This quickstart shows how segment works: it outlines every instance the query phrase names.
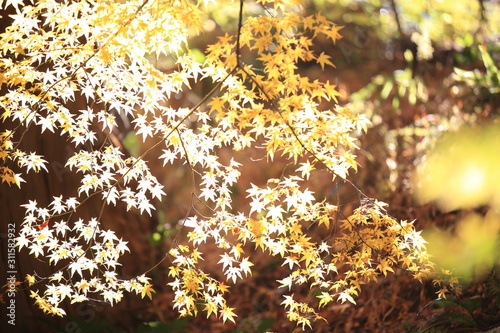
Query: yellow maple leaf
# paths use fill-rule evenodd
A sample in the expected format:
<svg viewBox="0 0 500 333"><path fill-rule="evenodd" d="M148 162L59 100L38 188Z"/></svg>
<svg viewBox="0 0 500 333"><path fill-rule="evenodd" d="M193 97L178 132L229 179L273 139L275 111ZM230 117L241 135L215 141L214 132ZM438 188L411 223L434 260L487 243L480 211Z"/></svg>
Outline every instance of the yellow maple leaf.
<svg viewBox="0 0 500 333"><path fill-rule="evenodd" d="M205 303L205 306L203 310L207 313L207 319L213 312L213 314L217 314L218 308L216 303L211 301L209 301Z"/></svg>
<svg viewBox="0 0 500 333"><path fill-rule="evenodd" d="M382 259L377 267L384 275L385 277L387 274L387 272L394 272L394 271L386 259Z"/></svg>
<svg viewBox="0 0 500 333"><path fill-rule="evenodd" d="M257 220L249 219L247 222L247 228L248 226L250 232L257 238L261 237L265 233L267 229L264 222L261 220Z"/></svg>
<svg viewBox="0 0 500 333"><path fill-rule="evenodd" d="M338 103L337 96L338 96L342 95L335 89L336 87L336 85L331 85L328 80L323 86L323 89L327 100L333 99L336 103Z"/></svg>
<svg viewBox="0 0 500 333"><path fill-rule="evenodd" d="M219 282L218 288L221 292L225 293L229 291L229 286L228 286L221 282L220 284Z"/></svg>
<svg viewBox="0 0 500 333"><path fill-rule="evenodd" d="M207 104L210 106L211 106L212 110L217 111L219 115L220 114L223 113L223 109L225 104L225 102L222 98L218 97L213 97L210 103Z"/></svg>
<svg viewBox="0 0 500 333"><path fill-rule="evenodd" d="M322 70L324 70L325 64L330 66L335 67L335 65L329 60L331 57L327 55L323 52L317 57L316 62L321 65Z"/></svg>
<svg viewBox="0 0 500 333"><path fill-rule="evenodd" d="M151 284L146 284L148 285L144 285L141 289L141 297L143 298L147 295L151 300L152 298L152 293L155 293L155 290L153 289Z"/></svg>
<svg viewBox="0 0 500 333"><path fill-rule="evenodd" d="M320 308L323 307L332 301L333 299L332 295L326 292L322 292L318 297L320 299L318 307Z"/></svg>
<svg viewBox="0 0 500 333"><path fill-rule="evenodd" d="M222 310L221 311L221 316L224 323L227 320L229 320L233 322L233 323L235 322L234 317L237 317L237 315L233 313L234 308L229 308L231 307L224 306Z"/></svg>
<svg viewBox="0 0 500 333"><path fill-rule="evenodd" d="M36 280L35 276L27 274L25 280L28 282L28 286L32 286L36 281Z"/></svg>

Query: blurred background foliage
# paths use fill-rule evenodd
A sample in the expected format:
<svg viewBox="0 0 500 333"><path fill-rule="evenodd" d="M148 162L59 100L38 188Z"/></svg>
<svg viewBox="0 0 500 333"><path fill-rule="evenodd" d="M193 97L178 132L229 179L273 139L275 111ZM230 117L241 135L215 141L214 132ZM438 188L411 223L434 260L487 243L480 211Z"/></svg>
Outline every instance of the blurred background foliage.
<svg viewBox="0 0 500 333"><path fill-rule="evenodd" d="M418 170L416 180L416 193L421 202L435 201L441 210L448 211L466 210L466 214L447 230L441 230L434 227L427 230L426 238L429 243L429 251L435 257L434 261L442 267L449 270L467 284L473 278L482 278L500 266L500 153L500 124L475 127L462 127L456 132L443 135L429 154Z"/></svg>

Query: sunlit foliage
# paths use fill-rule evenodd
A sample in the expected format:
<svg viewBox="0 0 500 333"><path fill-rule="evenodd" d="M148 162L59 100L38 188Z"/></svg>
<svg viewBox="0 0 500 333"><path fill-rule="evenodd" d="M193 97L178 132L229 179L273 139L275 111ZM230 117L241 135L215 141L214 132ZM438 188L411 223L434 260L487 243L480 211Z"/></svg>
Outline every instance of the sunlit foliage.
<svg viewBox="0 0 500 333"><path fill-rule="evenodd" d="M19 149L24 132L34 127L42 133L51 132L60 136L62 145L71 145L74 152L65 165L81 180L72 197L54 196L49 206L40 206L35 199L23 204L26 211L17 242L19 248L29 250L34 257L46 258L57 272L48 277L43 290L31 291L35 302L46 314L65 315L60 303L67 298L73 303L99 298L112 304L119 302L127 290L151 298L154 292L150 279L145 276L124 280L116 272L120 256L128 250L127 242L102 227L102 214L86 220L73 217L89 197L100 196L104 206L124 203L128 209L152 215L155 199L165 199L163 186L151 171L146 160L158 147L163 164L183 161L190 169L194 180L193 195L211 211L210 217L194 212L182 223L189 231L186 244L177 244L169 250L171 286L175 293L174 307L183 315L195 315L199 311L234 322L237 311L225 301L230 285L252 274L251 247L281 258L291 272L278 282L290 290L283 300L289 318L304 327L321 317L317 310L334 301L354 303L362 285L401 268L410 271L419 279L429 276L434 267L428 258L423 239L410 222L397 220L386 213L385 205L360 193L362 205L349 216L344 215L335 204L316 198L306 183L315 169L329 170L333 182L343 182L357 166L355 159L356 137L366 131L369 121L362 115L340 105L328 110L319 106L325 101L335 101L338 94L335 85L301 75L298 70L299 63L312 63L322 69L334 66L332 57L324 52L315 52L312 47L316 37L336 43L340 28L319 14L305 15L300 0L215 3L208 1L61 1L46 0L37 2L7 1L2 5L15 7L12 24L0 39L0 86L7 92L0 97L1 119L12 127L0 133L1 180L9 185L22 186L23 175L30 172L47 172L47 162L41 154ZM281 179L270 179L265 186L252 185L247 190L251 205L246 212L233 211L231 189L239 180L241 163L234 159L225 162L218 154L221 148L240 151L256 146L264 147L269 161L280 155L292 162ZM204 63L199 63L189 44L189 39L203 33L205 17L215 6L231 7L239 13L235 32L224 33L206 51ZM121 117L129 119L138 135L155 142L151 149L136 158L128 155L116 144L117 120ZM197 246L211 241L223 251L219 263L227 281L219 281L197 266L204 255ZM210 82L214 88L193 107L171 107L169 99L200 81ZM316 302L296 296L293 290L302 284L316 291ZM245 8L251 5L259 9L257 15L245 16ZM76 110L71 107L74 100L85 100L85 108ZM167 71L156 65L162 61L175 64ZM323 230L325 236L321 240L309 230ZM40 277L29 275L26 280L31 284Z"/></svg>

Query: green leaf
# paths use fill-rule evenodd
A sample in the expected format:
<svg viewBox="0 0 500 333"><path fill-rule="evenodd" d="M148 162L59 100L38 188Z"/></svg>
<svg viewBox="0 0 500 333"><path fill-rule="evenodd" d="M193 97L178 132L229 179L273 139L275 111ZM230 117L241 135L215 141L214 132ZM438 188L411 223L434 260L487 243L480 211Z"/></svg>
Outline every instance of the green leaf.
<svg viewBox="0 0 500 333"><path fill-rule="evenodd" d="M389 95L392 90L394 83L392 79L387 79L387 80L384 84L381 92L380 95L382 99L386 99Z"/></svg>

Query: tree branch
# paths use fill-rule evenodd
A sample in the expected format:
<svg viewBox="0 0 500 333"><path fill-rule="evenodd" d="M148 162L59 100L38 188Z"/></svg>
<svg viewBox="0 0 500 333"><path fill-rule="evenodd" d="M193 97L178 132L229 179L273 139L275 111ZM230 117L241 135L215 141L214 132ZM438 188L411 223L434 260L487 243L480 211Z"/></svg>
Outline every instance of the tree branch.
<svg viewBox="0 0 500 333"><path fill-rule="evenodd" d="M239 65L240 51L240 40L241 30L243 22L243 8L244 0L240 0L239 16L238 23L237 39L236 44L236 56L238 65Z"/></svg>

